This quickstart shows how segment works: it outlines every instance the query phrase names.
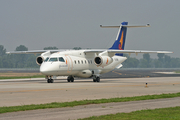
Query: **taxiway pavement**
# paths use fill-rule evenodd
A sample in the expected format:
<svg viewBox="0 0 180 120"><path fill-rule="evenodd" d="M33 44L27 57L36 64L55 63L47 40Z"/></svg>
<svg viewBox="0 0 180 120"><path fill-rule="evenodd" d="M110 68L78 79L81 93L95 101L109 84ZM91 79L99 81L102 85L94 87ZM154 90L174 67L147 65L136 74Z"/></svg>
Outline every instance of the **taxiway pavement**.
<svg viewBox="0 0 180 120"><path fill-rule="evenodd" d="M92 82L92 79L75 79L75 82L69 84L66 79L62 78L57 80L53 83L48 83L43 79L24 79L18 80L20 79L12 80L0 80L0 107L5 106L12 106L32 104L38 104L54 102L64 102L77 100L94 99L108 98L121 97L126 97L157 94L168 93L173 93L180 92L180 77L151 77L149 78L115 78L101 79L101 82L97 83L98 82ZM148 87L146 87L146 82L147 84Z"/></svg>

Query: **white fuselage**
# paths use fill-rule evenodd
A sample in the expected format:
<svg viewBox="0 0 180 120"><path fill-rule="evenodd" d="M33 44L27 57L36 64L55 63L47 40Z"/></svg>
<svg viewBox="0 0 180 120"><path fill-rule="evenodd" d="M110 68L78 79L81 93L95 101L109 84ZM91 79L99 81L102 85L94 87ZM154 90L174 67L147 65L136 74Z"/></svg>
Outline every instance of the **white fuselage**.
<svg viewBox="0 0 180 120"><path fill-rule="evenodd" d="M116 56L116 55L111 58L112 60L113 61L109 64L105 66L97 66L94 62L94 58L98 55L95 53L84 53L84 50L73 50L69 51L66 51L54 53L50 55L48 60L43 62L40 67L40 72L45 75L50 76L67 76L71 75L77 77L91 77L92 75L92 74L100 76L98 75L105 73L106 73L112 70L117 66L127 59L126 57Z"/></svg>

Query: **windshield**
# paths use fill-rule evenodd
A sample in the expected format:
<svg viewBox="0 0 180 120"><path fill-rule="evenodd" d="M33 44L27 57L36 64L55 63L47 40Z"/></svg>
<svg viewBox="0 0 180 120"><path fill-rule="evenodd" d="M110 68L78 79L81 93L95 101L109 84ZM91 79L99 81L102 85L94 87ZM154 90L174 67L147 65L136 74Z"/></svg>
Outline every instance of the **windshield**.
<svg viewBox="0 0 180 120"><path fill-rule="evenodd" d="M49 60L49 57L48 57L43 61L46 62Z"/></svg>
<svg viewBox="0 0 180 120"><path fill-rule="evenodd" d="M61 56L59 59L60 62L65 62L65 61Z"/></svg>
<svg viewBox="0 0 180 120"><path fill-rule="evenodd" d="M49 62L55 62L59 60L56 58L51 58L50 57Z"/></svg>

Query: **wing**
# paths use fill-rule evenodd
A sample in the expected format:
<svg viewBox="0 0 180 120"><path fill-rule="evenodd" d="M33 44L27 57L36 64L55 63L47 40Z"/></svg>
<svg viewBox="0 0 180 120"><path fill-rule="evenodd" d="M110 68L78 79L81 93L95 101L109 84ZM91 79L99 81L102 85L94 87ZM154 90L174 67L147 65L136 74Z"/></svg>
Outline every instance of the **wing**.
<svg viewBox="0 0 180 120"><path fill-rule="evenodd" d="M8 54L40 54L45 52L50 51L50 53L60 52L61 51L65 51L63 50L33 50L29 51L15 51L5 52Z"/></svg>
<svg viewBox="0 0 180 120"><path fill-rule="evenodd" d="M139 53L174 53L170 51L151 51L137 50L115 50L111 49L105 50L101 50L95 49L97 50L85 50L84 53L93 53L100 54L101 52L101 54L105 53L112 54L109 56L112 56L116 54L117 53L128 53L129 54L134 53L138 54Z"/></svg>
<svg viewBox="0 0 180 120"><path fill-rule="evenodd" d="M109 53L174 53L170 51L151 51L137 50L108 50Z"/></svg>

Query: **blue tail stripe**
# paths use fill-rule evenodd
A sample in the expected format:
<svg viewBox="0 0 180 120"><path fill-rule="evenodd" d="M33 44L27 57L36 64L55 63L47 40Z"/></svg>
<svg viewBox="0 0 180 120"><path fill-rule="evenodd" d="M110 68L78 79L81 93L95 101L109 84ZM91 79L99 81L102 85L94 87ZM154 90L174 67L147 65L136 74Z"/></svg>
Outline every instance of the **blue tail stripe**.
<svg viewBox="0 0 180 120"><path fill-rule="evenodd" d="M117 39L114 43L112 47L108 49L113 49L124 50L125 44L126 34L127 28L122 26L121 26L118 32ZM122 22L121 25L128 25L128 22ZM118 56L123 56L123 54L115 54Z"/></svg>

